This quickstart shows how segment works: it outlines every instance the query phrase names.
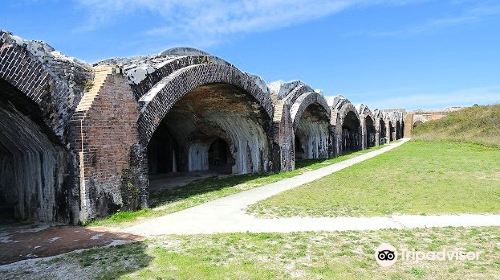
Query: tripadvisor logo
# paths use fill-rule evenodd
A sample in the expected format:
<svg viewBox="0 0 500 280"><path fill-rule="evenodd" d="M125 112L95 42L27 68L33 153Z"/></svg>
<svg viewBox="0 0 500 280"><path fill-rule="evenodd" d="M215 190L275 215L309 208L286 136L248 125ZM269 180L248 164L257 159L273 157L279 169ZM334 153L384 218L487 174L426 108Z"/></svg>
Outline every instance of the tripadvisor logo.
<svg viewBox="0 0 500 280"><path fill-rule="evenodd" d="M395 264L399 256L402 261L414 261L418 262L423 261L475 261L479 260L482 251L474 252L468 252L461 248L451 249L445 248L440 251L426 251L428 252L411 250L404 248L400 249L400 253L399 255L395 247L387 243L383 243L376 248L375 253L375 259L380 266L385 267L389 267Z"/></svg>
<svg viewBox="0 0 500 280"><path fill-rule="evenodd" d="M379 245L375 251L375 258L378 264L383 267L389 267L395 264L397 260L397 253L396 248L389 244L385 243L384 243L380 245Z"/></svg>

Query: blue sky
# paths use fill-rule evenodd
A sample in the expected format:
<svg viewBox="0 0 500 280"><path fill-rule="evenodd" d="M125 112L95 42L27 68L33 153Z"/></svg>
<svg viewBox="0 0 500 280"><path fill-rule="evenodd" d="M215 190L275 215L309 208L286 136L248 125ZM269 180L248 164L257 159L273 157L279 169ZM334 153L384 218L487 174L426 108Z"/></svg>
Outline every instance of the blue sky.
<svg viewBox="0 0 500 280"><path fill-rule="evenodd" d="M157 53L173 46L190 46L200 48L225 59L245 71L257 74L267 81L300 79L329 96L343 94L354 103L364 103L373 108L390 108L427 109L461 105L500 103L500 1L438 0L329 0L134 0L0 0L0 27L28 39L41 39L66 54L91 62L110 57Z"/></svg>

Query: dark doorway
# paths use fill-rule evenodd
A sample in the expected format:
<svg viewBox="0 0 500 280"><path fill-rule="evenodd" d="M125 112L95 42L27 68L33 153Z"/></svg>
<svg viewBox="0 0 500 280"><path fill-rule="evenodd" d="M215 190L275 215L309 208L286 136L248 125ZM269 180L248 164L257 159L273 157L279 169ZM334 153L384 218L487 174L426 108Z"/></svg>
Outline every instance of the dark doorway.
<svg viewBox="0 0 500 280"><path fill-rule="evenodd" d="M396 139L400 139L401 137L401 124L398 120L396 123Z"/></svg>
<svg viewBox="0 0 500 280"><path fill-rule="evenodd" d="M224 174L230 174L232 165L230 160L231 156L229 146L226 141L221 138L217 138L217 139L213 141L209 148L208 152L209 170Z"/></svg>
<svg viewBox="0 0 500 280"><path fill-rule="evenodd" d="M386 134L387 134L386 127L384 120L380 119L380 127L379 140L380 144L385 144L387 143Z"/></svg>
<svg viewBox="0 0 500 280"><path fill-rule="evenodd" d="M369 148L375 146L376 141L375 136L376 138L376 132L373 119L369 116L367 116L365 120L366 126L366 138L367 148Z"/></svg>
<svg viewBox="0 0 500 280"><path fill-rule="evenodd" d="M389 122L390 133L389 138L390 136L390 140L391 142L395 140L395 128L392 123L393 122Z"/></svg>
<svg viewBox="0 0 500 280"><path fill-rule="evenodd" d="M405 123L406 122L402 121L402 130L401 137L404 138L405 136Z"/></svg>
<svg viewBox="0 0 500 280"><path fill-rule="evenodd" d="M298 136L296 134L295 136L295 158L296 160L300 160L304 159L304 150L302 146L301 142Z"/></svg>
<svg viewBox="0 0 500 280"><path fill-rule="evenodd" d="M168 129L158 129L155 134L150 143L148 147L148 156L149 172L151 175L158 174L163 174L174 173L178 171L177 164L177 154L176 156L177 145L169 133Z"/></svg>
<svg viewBox="0 0 500 280"><path fill-rule="evenodd" d="M361 131L360 122L356 114L351 111L347 113L342 126L342 150L345 152L356 151L361 149Z"/></svg>

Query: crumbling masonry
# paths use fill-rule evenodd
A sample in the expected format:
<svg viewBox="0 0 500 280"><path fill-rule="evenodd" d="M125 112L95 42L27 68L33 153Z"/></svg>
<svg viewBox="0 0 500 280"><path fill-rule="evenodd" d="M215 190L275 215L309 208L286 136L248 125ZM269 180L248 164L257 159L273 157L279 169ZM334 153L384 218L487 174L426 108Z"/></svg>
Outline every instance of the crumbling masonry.
<svg viewBox="0 0 500 280"><path fill-rule="evenodd" d="M355 106L343 96L338 96L329 104L322 94L301 81L266 83L258 77L241 71L230 63L201 51L187 48L172 49L153 56L113 59L91 65L63 55L43 42L24 40L7 32L0 32L0 206L2 213L19 220L76 223L108 215L119 210L148 207L148 186L153 177L168 178L190 173L237 174L286 171L294 169L296 159L323 159L390 142L404 136L404 114L397 111L370 110L366 105Z"/></svg>

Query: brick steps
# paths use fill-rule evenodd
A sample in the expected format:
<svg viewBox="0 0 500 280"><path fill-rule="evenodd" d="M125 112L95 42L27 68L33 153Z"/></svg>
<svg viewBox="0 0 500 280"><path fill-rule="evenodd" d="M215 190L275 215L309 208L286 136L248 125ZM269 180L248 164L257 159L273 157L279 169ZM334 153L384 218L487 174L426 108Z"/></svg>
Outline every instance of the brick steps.
<svg viewBox="0 0 500 280"><path fill-rule="evenodd" d="M95 98L98 96L101 89L109 75L113 74L115 69L113 66L104 65L102 66L98 66L94 67L94 72L95 74L92 87L87 91L85 92L76 109L75 115L78 116L82 115L83 117L85 114L85 112L89 110Z"/></svg>

